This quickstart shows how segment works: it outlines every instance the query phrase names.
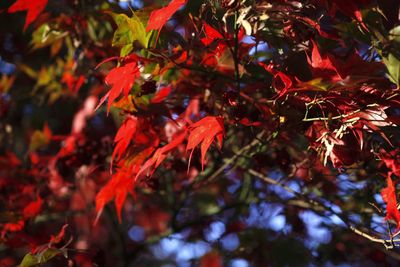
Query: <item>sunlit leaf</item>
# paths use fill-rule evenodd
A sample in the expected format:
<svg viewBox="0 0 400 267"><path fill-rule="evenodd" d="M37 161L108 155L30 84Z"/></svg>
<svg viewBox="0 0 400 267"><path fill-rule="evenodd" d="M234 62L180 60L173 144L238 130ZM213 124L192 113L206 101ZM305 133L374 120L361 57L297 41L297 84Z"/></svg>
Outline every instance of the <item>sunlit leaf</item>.
<svg viewBox="0 0 400 267"><path fill-rule="evenodd" d="M115 46L121 47L121 56L126 56L132 51L134 42L137 41L145 48L147 48L152 33L147 33L143 24L141 20L137 17L135 13L132 14L132 17L128 17L128 16L124 14L120 14L110 13L114 19L114 20L118 27L114 34L112 45Z"/></svg>
<svg viewBox="0 0 400 267"><path fill-rule="evenodd" d="M155 30L161 30L161 29L177 10L185 4L186 4L187 0L172 0L168 5L160 9L153 11L150 16L146 29L146 31Z"/></svg>
<svg viewBox="0 0 400 267"><path fill-rule="evenodd" d="M223 122L223 118L219 117L208 116L190 126L189 131L188 143L186 149L187 150L191 150L191 154L189 158L189 163L190 165L190 160L194 150L196 146L198 146L201 142L201 158L202 168L204 168L205 157L208 150L215 138L217 139L219 148L223 147L222 146L222 139L225 133L224 125Z"/></svg>
<svg viewBox="0 0 400 267"><path fill-rule="evenodd" d="M26 19L24 27L25 31L29 25L36 20L36 19L42 11L43 11L47 4L48 0L33 0L35 1L27 0L17 0L13 5L9 7L8 12L12 13L20 11L27 11Z"/></svg>
<svg viewBox="0 0 400 267"><path fill-rule="evenodd" d="M384 62L387 68L388 72L388 77L390 80L392 82L398 86L399 86L400 82L400 61L397 57L390 53L388 56L383 58L383 62Z"/></svg>

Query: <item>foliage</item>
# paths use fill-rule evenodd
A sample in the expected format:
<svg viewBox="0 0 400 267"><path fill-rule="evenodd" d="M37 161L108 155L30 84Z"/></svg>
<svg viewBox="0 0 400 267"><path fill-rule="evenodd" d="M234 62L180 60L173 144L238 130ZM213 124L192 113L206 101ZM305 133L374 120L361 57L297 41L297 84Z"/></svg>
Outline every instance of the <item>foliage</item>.
<svg viewBox="0 0 400 267"><path fill-rule="evenodd" d="M400 52L398 1L350 0L298 1L218 0L124 1L86 0L47 1L7 0L0 3L0 73L0 196L1 266L213 266L273 266L396 265L400 257L400 214L398 208L397 185L400 175Z"/></svg>

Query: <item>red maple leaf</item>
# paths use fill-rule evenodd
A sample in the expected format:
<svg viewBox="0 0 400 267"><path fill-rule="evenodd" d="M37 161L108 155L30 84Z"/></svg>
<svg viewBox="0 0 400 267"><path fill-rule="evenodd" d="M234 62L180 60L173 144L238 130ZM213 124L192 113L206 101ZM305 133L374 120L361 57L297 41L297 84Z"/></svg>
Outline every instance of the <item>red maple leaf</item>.
<svg viewBox="0 0 400 267"><path fill-rule="evenodd" d="M133 188L134 186L134 180L132 176L132 172L127 168L121 168L113 175L111 179L100 191L96 196L96 208L97 216L95 222L97 222L102 212L105 205L112 200L115 199L115 204L119 221L121 222L121 213L122 207L124 203L128 193L134 194Z"/></svg>
<svg viewBox="0 0 400 267"><path fill-rule="evenodd" d="M379 156L382 161L386 166L388 168L389 168L392 173L398 176L400 176L400 149L396 149L390 152L382 151L380 156Z"/></svg>
<svg viewBox="0 0 400 267"><path fill-rule="evenodd" d="M207 37L202 38L201 41L205 46L209 46L216 41L217 45L215 49L215 54L219 56L221 56L224 51L227 47L226 41L224 40L224 36L215 29L208 24L204 22L204 28L205 36ZM225 37L229 38L229 35Z"/></svg>
<svg viewBox="0 0 400 267"><path fill-rule="evenodd" d="M108 112L111 106L111 105L115 99L119 97L123 91L125 97L127 97L136 79L140 77L140 71L138 67L137 62L130 62L123 66L112 69L108 74L105 79L106 84L113 85L111 89L100 101L98 107L103 104L108 97Z"/></svg>
<svg viewBox="0 0 400 267"><path fill-rule="evenodd" d="M364 28L366 28L363 22L362 14L359 7L358 8L357 4L365 5L369 3L371 1L359 0L355 0L351 1L347 0L333 0L333 5L335 6L332 10L336 9L335 7L347 16L355 19L362 24Z"/></svg>
<svg viewBox="0 0 400 267"><path fill-rule="evenodd" d="M274 78L272 82L273 87L276 89L279 94L278 97L280 97L287 93L287 92L293 85L292 79L289 76L282 72L275 69L273 64L272 63L268 64L268 65L262 62L259 62L259 65L263 67L263 68L274 76Z"/></svg>
<svg viewBox="0 0 400 267"><path fill-rule="evenodd" d="M169 86L165 87L164 87L157 91L157 92L151 100L151 103L160 103L164 101L167 98L171 91L171 87Z"/></svg>
<svg viewBox="0 0 400 267"><path fill-rule="evenodd" d="M12 222L4 224L4 225L1 232L1 238L3 238L4 240L5 235L9 232L18 232L23 230L25 225L25 221L24 220L20 220L16 222Z"/></svg>
<svg viewBox="0 0 400 267"><path fill-rule="evenodd" d="M115 157L119 159L124 152L125 152L129 145L131 141L135 135L137 127L137 118L132 116L129 116L123 123L119 129L113 141L117 144L116 145L113 152L111 161L112 163Z"/></svg>
<svg viewBox="0 0 400 267"><path fill-rule="evenodd" d="M186 136L186 131L184 131L177 135L176 135L172 142L171 142L164 146L156 150L151 158L146 161L140 169L136 176L135 180L136 179L143 173L153 167L154 167L153 171L160 165L167 156L169 152L175 148L183 142Z"/></svg>
<svg viewBox="0 0 400 267"><path fill-rule="evenodd" d="M208 116L190 126L189 127L190 134L189 135L186 150L192 150L189 159L189 164L190 166L190 161L195 147L201 143L201 157L202 169L204 166L204 164L206 153L214 140L214 138L217 138L219 148L223 147L222 146L222 140L225 131L224 128L223 118L221 117Z"/></svg>
<svg viewBox="0 0 400 267"><path fill-rule="evenodd" d="M208 253L201 257L200 262L200 267L219 267L223 266L221 257L218 252L214 251L212 251Z"/></svg>
<svg viewBox="0 0 400 267"><path fill-rule="evenodd" d="M337 70L333 64L333 63L330 58L326 55L322 55L319 50L317 44L313 41L313 46L311 56L307 59L314 77L315 76L326 78L330 78L333 80L340 80L340 77L338 77Z"/></svg>
<svg viewBox="0 0 400 267"><path fill-rule="evenodd" d="M39 214L40 211L42 206L43 201L42 200L39 196L38 199L29 203L23 210L23 215L25 219L31 218L34 217Z"/></svg>
<svg viewBox="0 0 400 267"><path fill-rule="evenodd" d="M186 4L187 0L172 0L168 5L160 9L153 11L150 15L150 16L147 27L146 26L146 31L155 30L160 30L172 16L179 8L185 4Z"/></svg>
<svg viewBox="0 0 400 267"><path fill-rule="evenodd" d="M13 5L9 7L8 12L8 13L12 13L20 11L27 11L26 19L24 27L24 32L28 26L35 20L44 9L46 7L48 0L17 0Z"/></svg>
<svg viewBox="0 0 400 267"><path fill-rule="evenodd" d="M332 54L322 54L319 49L316 43L312 41L313 45L311 56L312 57L308 57L308 62L310 66L312 73L314 77L320 77L333 80L331 81L338 81L342 80L351 75L356 76L371 76L375 73L382 69L382 64L378 62L368 62L362 59L360 55L353 51L346 59L342 59Z"/></svg>
<svg viewBox="0 0 400 267"><path fill-rule="evenodd" d="M148 208L141 210L138 213L134 214L135 218L135 223L141 227L142 227L146 234L147 235L157 235L165 232L168 228L171 217L171 215L161 207L153 206L149 206Z"/></svg>
<svg viewBox="0 0 400 267"><path fill-rule="evenodd" d="M400 227L400 213L398 209L397 208L397 201L394 184L391 178L391 173L389 173L387 177L387 187L385 188L381 191L381 195L384 201L386 202L387 206L386 211L386 215L385 219L388 220L392 219L396 222L398 230Z"/></svg>
<svg viewBox="0 0 400 267"><path fill-rule="evenodd" d="M213 41L224 38L222 34L208 24L206 23L204 23L204 28L205 36L207 37L202 38L201 41L204 45L209 46Z"/></svg>
<svg viewBox="0 0 400 267"><path fill-rule="evenodd" d="M64 224L62 228L59 233L55 236L51 235L51 237L49 243L56 244L60 243L63 239L65 235L66 228L70 225L66 224Z"/></svg>

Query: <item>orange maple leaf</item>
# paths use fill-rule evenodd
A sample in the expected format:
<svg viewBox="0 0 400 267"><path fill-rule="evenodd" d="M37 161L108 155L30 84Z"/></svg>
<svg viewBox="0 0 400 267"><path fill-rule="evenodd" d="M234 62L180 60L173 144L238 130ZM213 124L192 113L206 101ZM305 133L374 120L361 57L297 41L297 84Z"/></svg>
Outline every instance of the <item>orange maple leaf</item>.
<svg viewBox="0 0 400 267"><path fill-rule="evenodd" d="M190 134L189 135L186 150L192 150L189 159L189 166L190 164L191 158L195 147L201 143L201 157L202 169L204 168L204 164L206 153L214 140L214 138L217 138L219 148L223 147L222 146L222 139L225 133L223 119L222 117L208 116L190 126L189 127Z"/></svg>
<svg viewBox="0 0 400 267"><path fill-rule="evenodd" d="M95 221L95 225L96 224L102 212L105 205L109 202L115 198L115 205L117 212L118 219L121 223L121 211L126 198L129 192L134 195L133 187L134 189L134 180L132 176L132 172L126 168L121 168L113 175L111 179L99 192L96 197L96 208L97 216Z"/></svg>
<svg viewBox="0 0 400 267"><path fill-rule="evenodd" d="M158 149L154 152L153 156L146 161L140 169L135 178L136 179L143 173L153 167L154 167L152 172L151 173L162 163L167 156L170 151L174 149L183 142L186 136L186 131L184 131L177 135L176 135L172 142Z"/></svg>
<svg viewBox="0 0 400 267"><path fill-rule="evenodd" d="M125 152L129 145L131 141L135 135L137 127L137 118L132 116L129 116L123 123L119 129L114 139L114 141L116 144L112 155L111 166L115 156L118 160L124 152Z"/></svg>

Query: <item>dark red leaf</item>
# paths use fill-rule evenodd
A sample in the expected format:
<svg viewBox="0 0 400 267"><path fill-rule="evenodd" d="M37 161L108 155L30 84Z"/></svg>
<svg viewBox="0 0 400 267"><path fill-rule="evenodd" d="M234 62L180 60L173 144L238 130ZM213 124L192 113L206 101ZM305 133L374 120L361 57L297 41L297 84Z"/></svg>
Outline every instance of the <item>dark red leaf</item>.
<svg viewBox="0 0 400 267"><path fill-rule="evenodd" d="M398 209L397 208L397 201L394 184L391 178L391 173L389 173L387 177L387 187L382 190L381 193L383 199L387 205L386 211L386 215L385 219L388 220L393 219L396 223L398 229L400 226L400 213Z"/></svg>
<svg viewBox="0 0 400 267"><path fill-rule="evenodd" d="M273 64L268 64L268 65L262 62L259 62L259 65L263 67L263 68L274 76L274 78L272 84L279 94L279 97L284 95L293 85L292 79L287 75L281 71L275 70Z"/></svg>
<svg viewBox="0 0 400 267"><path fill-rule="evenodd" d="M212 251L208 253L201 257L200 262L200 267L219 267L223 266L222 263L222 259L218 252L214 251Z"/></svg>
<svg viewBox="0 0 400 267"><path fill-rule="evenodd" d="M400 149L396 149L390 152L382 152L380 156L379 156L382 161L390 171L394 174L398 176L400 176Z"/></svg>
<svg viewBox="0 0 400 267"><path fill-rule="evenodd" d="M219 32L208 24L204 22L204 28L205 36L207 37L202 38L201 41L205 46L209 46L215 42L217 44L212 54L214 55L214 54L220 57L227 47L226 39L228 39L231 37L227 34L225 34L226 38Z"/></svg>
<svg viewBox="0 0 400 267"><path fill-rule="evenodd" d="M355 76L363 76L363 75L368 77L372 76L380 70L382 69L383 65L378 62L368 62L362 59L360 55L356 52L352 52L351 55L344 59L332 54L322 54L319 49L316 43L314 41L311 55L308 59L309 64L314 77L316 78L320 77L325 79L329 79L333 81L337 81L345 79L350 75Z"/></svg>
<svg viewBox="0 0 400 267"><path fill-rule="evenodd" d="M355 19L359 22L363 24L364 27L362 15L360 9L356 4L355 2L359 2L359 1L339 0L335 0L334 2L333 0L334 5L344 14L349 17L351 17ZM366 1L361 1L364 2Z"/></svg>

